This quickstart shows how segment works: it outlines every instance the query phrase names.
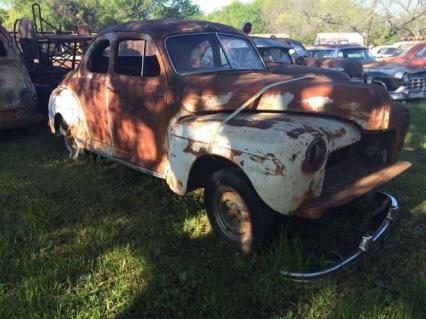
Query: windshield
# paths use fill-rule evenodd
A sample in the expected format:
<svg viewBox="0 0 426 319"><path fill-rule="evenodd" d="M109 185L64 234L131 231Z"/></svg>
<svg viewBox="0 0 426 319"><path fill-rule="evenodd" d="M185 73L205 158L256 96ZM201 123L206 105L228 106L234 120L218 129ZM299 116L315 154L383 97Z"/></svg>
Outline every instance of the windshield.
<svg viewBox="0 0 426 319"><path fill-rule="evenodd" d="M374 58L369 52L367 49L359 48L361 49L356 48L354 49L345 49L338 52L338 56L339 58L343 58L356 59L362 61L370 61L374 60Z"/></svg>
<svg viewBox="0 0 426 319"><path fill-rule="evenodd" d="M310 50L312 58L313 57L324 58L329 57L333 57L333 54L334 50Z"/></svg>
<svg viewBox="0 0 426 319"><path fill-rule="evenodd" d="M208 34L188 35L171 37L166 40L166 47L171 61L177 73L181 75L197 73L215 72L234 69L237 70L264 70L264 66L256 50L248 40L242 37L210 33Z"/></svg>
<svg viewBox="0 0 426 319"><path fill-rule="evenodd" d="M291 56L290 55L288 49L284 48L258 48L263 60L266 62L282 63L287 64L292 64Z"/></svg>

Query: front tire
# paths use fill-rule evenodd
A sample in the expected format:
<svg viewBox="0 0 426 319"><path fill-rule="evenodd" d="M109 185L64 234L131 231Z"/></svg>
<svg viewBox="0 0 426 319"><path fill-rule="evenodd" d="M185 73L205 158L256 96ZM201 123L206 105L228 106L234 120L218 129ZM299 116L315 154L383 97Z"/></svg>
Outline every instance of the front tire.
<svg viewBox="0 0 426 319"><path fill-rule="evenodd" d="M238 168L225 168L214 173L206 184L204 195L204 199L209 220L213 230L216 234L224 238L227 242L236 247L245 253L251 253L260 245L271 240L275 232L276 213L264 204L259 197L249 181Z"/></svg>

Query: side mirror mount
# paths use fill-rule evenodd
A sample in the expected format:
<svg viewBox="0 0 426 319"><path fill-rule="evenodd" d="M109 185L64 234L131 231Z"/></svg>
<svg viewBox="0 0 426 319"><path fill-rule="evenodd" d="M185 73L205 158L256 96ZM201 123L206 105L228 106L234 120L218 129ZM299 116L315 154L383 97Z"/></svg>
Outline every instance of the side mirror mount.
<svg viewBox="0 0 426 319"><path fill-rule="evenodd" d="M250 22L245 22L242 27L242 31L247 34L249 34L252 30L252 23Z"/></svg>
<svg viewBox="0 0 426 319"><path fill-rule="evenodd" d="M305 64L304 59L304 57L300 56L298 56L295 60L295 64L299 65L303 65Z"/></svg>

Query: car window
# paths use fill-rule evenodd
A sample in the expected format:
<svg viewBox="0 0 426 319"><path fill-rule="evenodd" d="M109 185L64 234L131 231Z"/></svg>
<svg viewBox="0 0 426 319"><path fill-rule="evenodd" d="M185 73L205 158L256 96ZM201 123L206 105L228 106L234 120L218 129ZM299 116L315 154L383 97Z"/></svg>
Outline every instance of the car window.
<svg viewBox="0 0 426 319"><path fill-rule="evenodd" d="M95 47L91 54L89 58L88 69L91 72L104 74L108 72L109 66L109 60L110 44L109 40L102 40L95 44Z"/></svg>
<svg viewBox="0 0 426 319"><path fill-rule="evenodd" d="M2 41L1 37L0 40L0 57L6 57L7 55L6 47Z"/></svg>
<svg viewBox="0 0 426 319"><path fill-rule="evenodd" d="M256 51L250 42L246 39L234 36L217 35L213 33L208 34L188 35L171 37L166 40L166 45L169 57L177 73L182 75L186 74L219 71L234 69L265 69Z"/></svg>
<svg viewBox="0 0 426 319"><path fill-rule="evenodd" d="M415 55L417 57L426 57L426 47L424 47L418 51Z"/></svg>
<svg viewBox="0 0 426 319"><path fill-rule="evenodd" d="M264 68L262 63L260 60L256 50L255 50L250 42L246 39L238 37L225 35L219 35L220 42L229 61L233 69L249 69L260 70Z"/></svg>
<svg viewBox="0 0 426 319"><path fill-rule="evenodd" d="M118 45L118 51L115 57L114 70L116 74L122 75L133 76L137 76L141 77L143 71L142 66L145 47L145 40L138 39L134 40L132 39L120 41Z"/></svg>
<svg viewBox="0 0 426 319"><path fill-rule="evenodd" d="M160 68L154 47L151 41L140 39L122 39L118 45L118 51L115 56L114 71L116 74L129 76L142 77L155 77L160 75Z"/></svg>
<svg viewBox="0 0 426 319"><path fill-rule="evenodd" d="M347 49L339 51L338 57L353 59L364 60L373 60L372 55L371 57L367 49L360 49L354 48L356 49Z"/></svg>
<svg viewBox="0 0 426 319"><path fill-rule="evenodd" d="M288 49L280 48L260 48L259 51L261 55L263 60L266 62L271 62L288 64L292 64L292 62Z"/></svg>
<svg viewBox="0 0 426 319"><path fill-rule="evenodd" d="M313 50L312 52L312 56L315 57L321 58L332 57L333 55L333 50Z"/></svg>
<svg viewBox="0 0 426 319"><path fill-rule="evenodd" d="M309 55L307 53L303 46L295 42L291 42L291 44L293 47L295 51L297 56L301 56L304 57Z"/></svg>

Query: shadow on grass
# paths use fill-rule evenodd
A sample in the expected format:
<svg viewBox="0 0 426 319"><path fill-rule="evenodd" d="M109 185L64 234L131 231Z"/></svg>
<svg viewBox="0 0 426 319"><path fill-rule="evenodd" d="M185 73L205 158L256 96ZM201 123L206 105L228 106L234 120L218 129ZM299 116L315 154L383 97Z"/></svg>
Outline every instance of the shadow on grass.
<svg viewBox="0 0 426 319"><path fill-rule="evenodd" d="M389 187L404 197L404 212L400 227L388 241L385 249L341 281L329 280L318 286L306 286L286 281L281 270L321 265L352 249L359 239L359 232L330 221L288 225L282 237L270 249L250 257L244 256L225 245L211 234L199 192L186 197L178 197L170 192L164 182L103 160L91 159L77 163L66 161L53 138L42 128L36 131L10 131L0 135L0 257L0 313L2 317L23 316L29 313L37 316L139 317L213 317L236 318L317 317L321 318L399 316L422 317L426 288L425 277L412 276L425 266L421 245L425 240L425 212L413 213L422 202L422 191L412 196L412 185L420 184L424 170L417 158L421 149L415 147L422 134L415 133L408 146L415 149L403 155L412 158L419 170L407 172L406 180L394 182ZM358 223L354 215L347 220ZM410 186L400 191L405 182Z"/></svg>

